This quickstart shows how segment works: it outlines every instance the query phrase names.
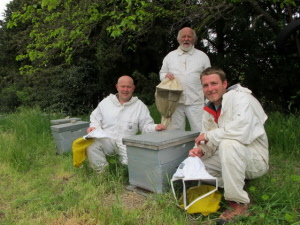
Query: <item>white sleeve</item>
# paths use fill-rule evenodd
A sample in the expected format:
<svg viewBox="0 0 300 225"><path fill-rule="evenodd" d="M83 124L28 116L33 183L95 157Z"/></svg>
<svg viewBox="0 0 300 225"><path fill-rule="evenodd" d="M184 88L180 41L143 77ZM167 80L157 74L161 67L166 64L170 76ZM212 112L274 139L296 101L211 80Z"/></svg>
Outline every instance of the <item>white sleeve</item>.
<svg viewBox="0 0 300 225"><path fill-rule="evenodd" d="M157 124L154 124L154 121L150 114L148 107L142 103L144 105L141 107L141 111L139 119L139 130L143 133L150 133L155 131L155 128Z"/></svg>
<svg viewBox="0 0 300 225"><path fill-rule="evenodd" d="M168 54L163 60L162 66L160 72L159 71L160 79L162 81L164 80L166 75L169 71L168 64Z"/></svg>
<svg viewBox="0 0 300 225"><path fill-rule="evenodd" d="M207 132L206 134L209 141L211 141L214 145L218 146L221 141L225 139L229 139L236 140L244 144L250 144L256 139L260 136L264 134L265 132L263 124L261 124L259 119L256 115L252 106L248 98L245 95L237 99L235 104L233 104L233 109L231 110L233 114L230 121L225 121L225 126Z"/></svg>
<svg viewBox="0 0 300 225"><path fill-rule="evenodd" d="M209 67L211 67L211 65L209 57L206 55L206 58L204 62L204 67L205 69Z"/></svg>
<svg viewBox="0 0 300 225"><path fill-rule="evenodd" d="M101 129L102 131L102 117L101 106L101 102L100 102L95 110L91 113L90 118L90 127L94 127L98 129L99 130Z"/></svg>

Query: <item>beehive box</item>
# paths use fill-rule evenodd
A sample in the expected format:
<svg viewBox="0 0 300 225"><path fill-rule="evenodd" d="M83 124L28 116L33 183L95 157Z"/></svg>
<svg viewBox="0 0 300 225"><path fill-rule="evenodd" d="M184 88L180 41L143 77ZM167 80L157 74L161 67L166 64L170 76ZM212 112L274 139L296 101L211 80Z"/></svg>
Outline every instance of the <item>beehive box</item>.
<svg viewBox="0 0 300 225"><path fill-rule="evenodd" d="M73 117L72 118L68 118L62 119L52 120L50 121L52 125L55 125L69 123L74 122L81 121L81 118Z"/></svg>
<svg viewBox="0 0 300 225"><path fill-rule="evenodd" d="M56 153L61 154L72 151L72 145L73 141L87 134L86 131L89 126L89 122L83 121L77 121L75 122L59 123L59 124L51 126L51 129L54 140L56 144Z"/></svg>
<svg viewBox="0 0 300 225"><path fill-rule="evenodd" d="M123 139L123 143L127 146L129 181L130 185L153 192L162 193L168 190L170 186L169 181L181 162L188 157L189 150L193 148L195 143L195 139L199 134L199 132L172 130L163 131L145 134L137 135L126 138Z"/></svg>

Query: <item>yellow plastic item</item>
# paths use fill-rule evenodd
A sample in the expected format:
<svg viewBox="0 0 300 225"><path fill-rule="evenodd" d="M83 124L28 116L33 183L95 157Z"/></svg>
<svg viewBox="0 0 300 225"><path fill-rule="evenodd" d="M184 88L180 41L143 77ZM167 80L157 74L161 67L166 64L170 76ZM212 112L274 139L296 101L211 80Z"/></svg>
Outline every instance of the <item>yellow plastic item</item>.
<svg viewBox="0 0 300 225"><path fill-rule="evenodd" d="M86 140L82 137L79 138L73 141L72 145L73 161L73 165L78 168L82 166L83 163L86 158L86 149L89 145L93 143L93 139L86 139Z"/></svg>
<svg viewBox="0 0 300 225"><path fill-rule="evenodd" d="M186 211L190 214L200 213L206 216L212 213L214 213L220 208L220 204L222 196L220 192L217 190L211 194L197 201L189 207ZM192 187L187 190L187 198L188 202L192 202L199 197L215 189L215 187L210 185L199 185L201 186ZM184 209L183 199L182 196L179 200L179 203L180 207Z"/></svg>

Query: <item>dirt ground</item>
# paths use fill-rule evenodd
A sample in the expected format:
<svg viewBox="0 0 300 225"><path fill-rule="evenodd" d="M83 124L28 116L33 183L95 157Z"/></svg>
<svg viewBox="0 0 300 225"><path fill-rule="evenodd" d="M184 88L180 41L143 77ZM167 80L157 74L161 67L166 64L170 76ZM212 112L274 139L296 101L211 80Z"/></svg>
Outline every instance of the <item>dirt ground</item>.
<svg viewBox="0 0 300 225"><path fill-rule="evenodd" d="M144 192L140 190L137 190L133 189L129 190L125 189L127 190L120 196L113 195L107 195L105 198L106 201L104 202L114 202L118 199L116 198L120 198L124 206L128 209L139 209L144 206L145 203L147 199L147 195L149 195L149 193Z"/></svg>

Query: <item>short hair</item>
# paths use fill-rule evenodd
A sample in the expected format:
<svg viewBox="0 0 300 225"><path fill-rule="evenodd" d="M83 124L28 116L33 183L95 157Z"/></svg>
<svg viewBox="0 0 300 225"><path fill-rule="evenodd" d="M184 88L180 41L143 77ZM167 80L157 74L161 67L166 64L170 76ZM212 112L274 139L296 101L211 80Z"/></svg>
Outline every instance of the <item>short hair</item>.
<svg viewBox="0 0 300 225"><path fill-rule="evenodd" d="M209 67L207 68L202 72L200 76L200 80L201 80L203 76L212 75L210 74L215 74L219 75L220 78L223 83L227 78L226 79L226 75L225 72L221 69L217 67Z"/></svg>
<svg viewBox="0 0 300 225"><path fill-rule="evenodd" d="M194 41L195 44L198 38L196 33L194 29L190 28L192 30ZM181 31L185 28L186 28L188 27L184 27L184 28L180 29L177 36L177 41L179 42Z"/></svg>

